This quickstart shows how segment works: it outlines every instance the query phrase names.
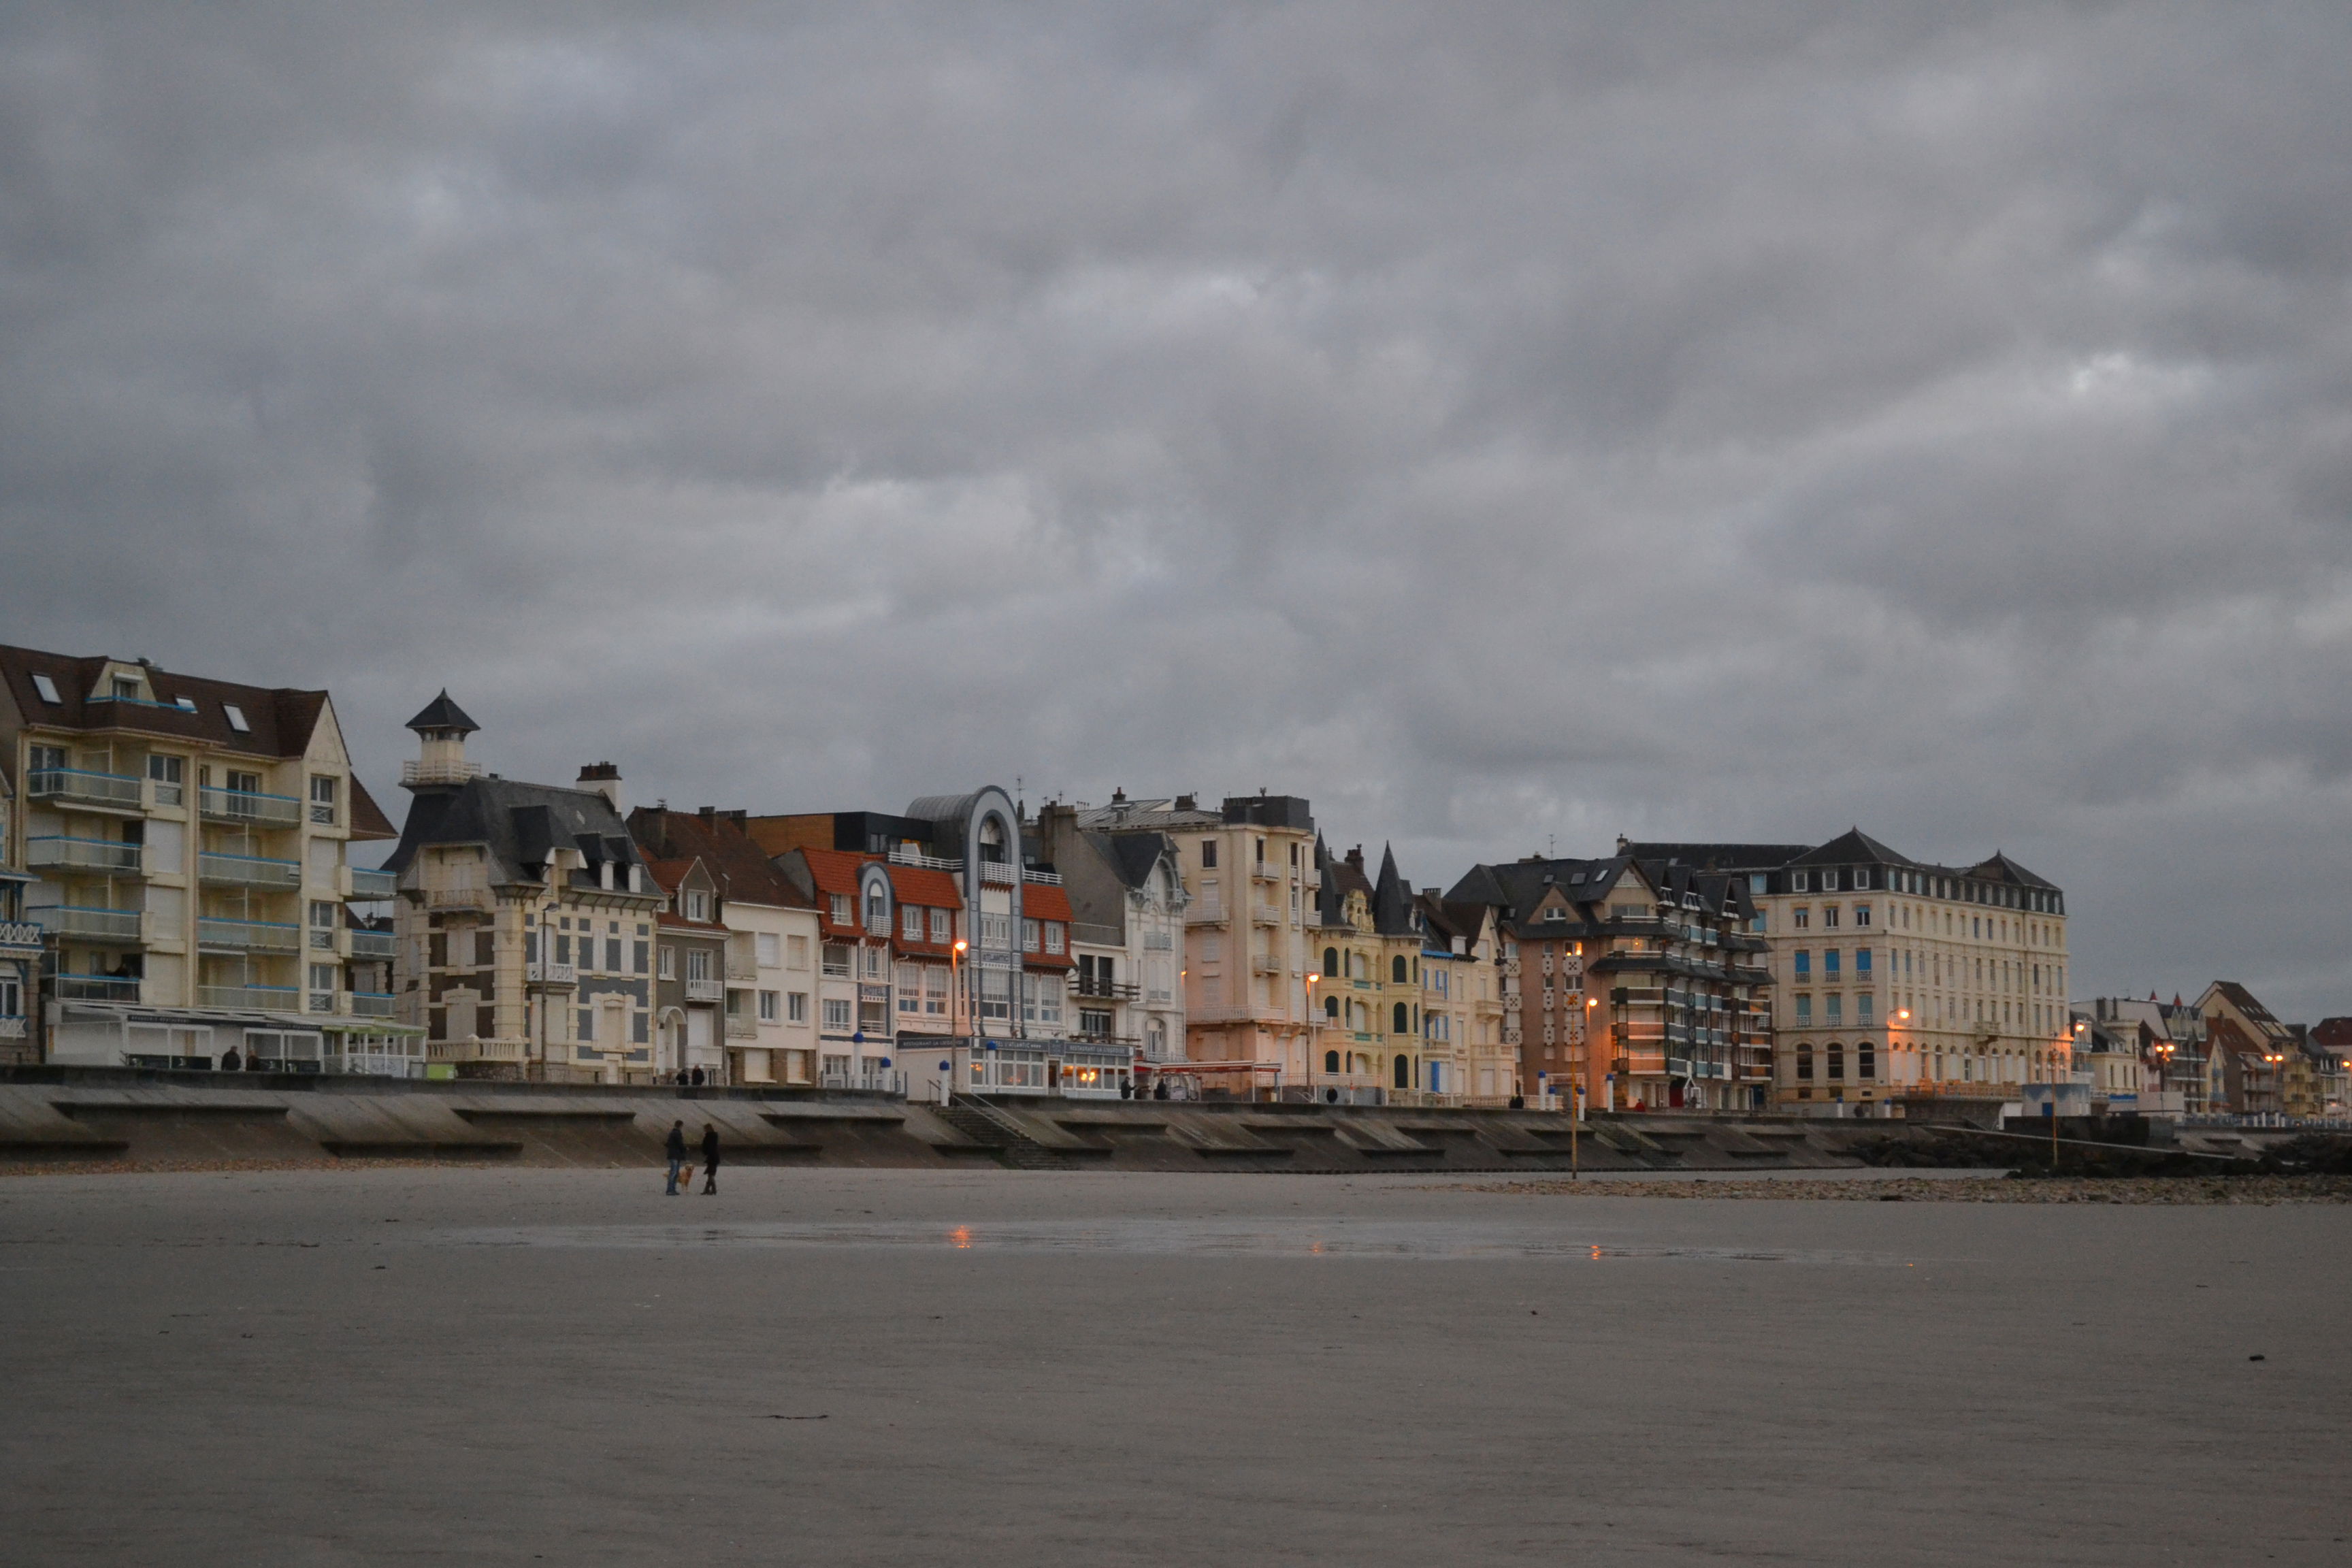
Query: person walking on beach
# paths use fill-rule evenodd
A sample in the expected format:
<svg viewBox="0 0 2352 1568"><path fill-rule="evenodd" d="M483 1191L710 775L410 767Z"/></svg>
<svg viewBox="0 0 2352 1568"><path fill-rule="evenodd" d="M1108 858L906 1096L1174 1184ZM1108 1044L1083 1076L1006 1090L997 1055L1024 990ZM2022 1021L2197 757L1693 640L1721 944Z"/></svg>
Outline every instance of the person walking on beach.
<svg viewBox="0 0 2352 1568"><path fill-rule="evenodd" d="M668 1164L667 1195L679 1195L678 1180L687 1152L687 1147L682 1121L675 1121L667 1139L666 1149Z"/></svg>
<svg viewBox="0 0 2352 1568"><path fill-rule="evenodd" d="M706 1184L702 1192L707 1195L716 1195L716 1176L720 1162L720 1149L719 1139L713 1124L706 1123L701 1141L701 1150L706 1173Z"/></svg>

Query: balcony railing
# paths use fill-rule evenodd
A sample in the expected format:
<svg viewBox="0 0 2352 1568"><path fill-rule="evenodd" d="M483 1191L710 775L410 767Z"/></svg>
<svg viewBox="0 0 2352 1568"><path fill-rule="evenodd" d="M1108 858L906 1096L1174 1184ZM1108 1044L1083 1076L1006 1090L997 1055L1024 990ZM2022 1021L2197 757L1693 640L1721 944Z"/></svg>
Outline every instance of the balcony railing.
<svg viewBox="0 0 2352 1568"><path fill-rule="evenodd" d="M1056 886L1063 884L1064 879L1058 872L1031 868L1024 868L1023 879L1025 883Z"/></svg>
<svg viewBox="0 0 2352 1568"><path fill-rule="evenodd" d="M347 867L350 891L347 896L352 900L368 901L389 900L395 895L397 879L394 873L383 870Z"/></svg>
<svg viewBox="0 0 2352 1568"><path fill-rule="evenodd" d="M482 764L467 762L440 762L427 763L413 759L403 763L401 782L404 785L462 784L482 774Z"/></svg>
<svg viewBox="0 0 2352 1568"><path fill-rule="evenodd" d="M1185 921L1188 925L1224 923L1227 917L1221 900L1198 900L1185 910Z"/></svg>
<svg viewBox="0 0 2352 1568"><path fill-rule="evenodd" d="M100 1001L135 1004L141 1000L141 982L138 978L60 973L49 978L48 984L58 998L69 1001Z"/></svg>
<svg viewBox="0 0 2352 1568"><path fill-rule="evenodd" d="M216 884L278 889L298 888L301 885L301 864L296 860L205 852L198 856L198 880Z"/></svg>
<svg viewBox="0 0 2352 1568"><path fill-rule="evenodd" d="M746 1014L726 1016L724 1031L726 1037L732 1039L756 1039L758 1035L757 1021L752 1016Z"/></svg>
<svg viewBox="0 0 2352 1568"><path fill-rule="evenodd" d="M1073 983L1070 993L1074 997L1118 1000L1135 1000L1139 993L1136 984L1105 981L1081 973Z"/></svg>
<svg viewBox="0 0 2352 1568"><path fill-rule="evenodd" d="M390 1019L394 1015L394 997L390 994L383 994L353 992L349 994L350 1007L352 1015L361 1017Z"/></svg>
<svg viewBox="0 0 2352 1568"><path fill-rule="evenodd" d="M142 937L142 915L140 910L68 906L47 906L32 909L29 912L47 931L57 934L119 943L138 943Z"/></svg>
<svg viewBox="0 0 2352 1568"><path fill-rule="evenodd" d="M526 983L533 986L569 989L576 986L578 978L577 967L570 963L526 963Z"/></svg>
<svg viewBox="0 0 2352 1568"><path fill-rule="evenodd" d="M291 953L301 950L302 929L293 923L202 917L197 921L198 946L247 952Z"/></svg>
<svg viewBox="0 0 2352 1568"><path fill-rule="evenodd" d="M26 1020L22 1015L0 1015L0 1039L22 1039L27 1037Z"/></svg>
<svg viewBox="0 0 2352 1568"><path fill-rule="evenodd" d="M349 932L351 957L360 960L390 960L395 956L396 937L392 932L362 930L353 930Z"/></svg>
<svg viewBox="0 0 2352 1568"><path fill-rule="evenodd" d="M725 989L724 982L717 979L701 978L688 978L684 983L686 997L689 1002L715 1004L723 1000Z"/></svg>
<svg viewBox="0 0 2352 1568"><path fill-rule="evenodd" d="M143 845L62 836L44 836L26 839L26 866L31 868L55 868L139 877L143 874Z"/></svg>
<svg viewBox="0 0 2352 1568"><path fill-rule="evenodd" d="M299 988L244 984L240 985L199 985L198 991L199 1005L206 1007L290 1013L301 1010L301 993Z"/></svg>
<svg viewBox="0 0 2352 1568"><path fill-rule="evenodd" d="M1264 925L1279 925L1283 920L1283 910L1279 906L1265 903L1255 903L1252 907L1251 916L1253 923Z"/></svg>
<svg viewBox="0 0 2352 1568"><path fill-rule="evenodd" d="M1284 972L1280 956L1271 953L1260 953L1253 955L1251 963L1252 973L1260 974L1277 975Z"/></svg>
<svg viewBox="0 0 2352 1568"><path fill-rule="evenodd" d="M983 882L1013 885L1020 879L1015 869L1010 863L1002 861L983 861L982 865L982 879Z"/></svg>
<svg viewBox="0 0 2352 1568"><path fill-rule="evenodd" d="M206 786L199 788L199 813L206 820L226 821L273 827L293 827L300 825L303 803L295 797Z"/></svg>
<svg viewBox="0 0 2352 1568"><path fill-rule="evenodd" d="M144 806L143 780L136 776L69 769L42 769L28 773L27 796L31 799L50 801L61 805L95 807L106 810L140 812Z"/></svg>

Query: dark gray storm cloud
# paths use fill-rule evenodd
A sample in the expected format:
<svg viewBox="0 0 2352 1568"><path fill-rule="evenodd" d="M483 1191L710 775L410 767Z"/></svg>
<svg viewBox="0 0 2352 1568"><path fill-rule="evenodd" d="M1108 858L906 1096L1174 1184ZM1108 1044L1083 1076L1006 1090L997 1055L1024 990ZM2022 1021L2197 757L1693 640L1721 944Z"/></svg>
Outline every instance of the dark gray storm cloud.
<svg viewBox="0 0 2352 1568"><path fill-rule="evenodd" d="M1417 881L1449 881L1471 858L1604 848L1616 835L1809 839L1858 824L1917 857L1965 860L2003 847L2073 892L2078 993L2244 979L2291 1016L2352 1010L2342 886L2352 878L2352 15L2335 5L1475 5L116 6L79 0L0 16L0 637L336 693L364 768L385 782L409 743L397 723L445 682L483 722L490 765L542 778L609 756L641 795L767 808L881 805L985 778L1093 801L1113 789L1302 792L1340 844L1392 837Z"/></svg>

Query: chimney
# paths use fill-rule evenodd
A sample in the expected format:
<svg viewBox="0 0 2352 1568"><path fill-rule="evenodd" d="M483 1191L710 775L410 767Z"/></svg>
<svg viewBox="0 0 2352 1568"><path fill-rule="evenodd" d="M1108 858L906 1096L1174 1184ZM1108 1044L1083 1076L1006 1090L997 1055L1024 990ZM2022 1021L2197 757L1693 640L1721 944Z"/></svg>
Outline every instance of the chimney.
<svg viewBox="0 0 2352 1568"><path fill-rule="evenodd" d="M1345 858L1347 864L1360 873L1365 863L1361 846L1358 845L1350 849Z"/></svg>
<svg viewBox="0 0 2352 1568"><path fill-rule="evenodd" d="M625 813L620 773L616 766L608 760L583 766L580 771L576 788L603 795L616 813Z"/></svg>
<svg viewBox="0 0 2352 1568"><path fill-rule="evenodd" d="M1196 795L1186 794L1175 797L1174 809L1181 812L1192 812L1198 810Z"/></svg>
<svg viewBox="0 0 2352 1568"><path fill-rule="evenodd" d="M1110 804L1114 805L1124 805L1127 802L1127 797L1122 787L1116 787Z"/></svg>
<svg viewBox="0 0 2352 1568"><path fill-rule="evenodd" d="M1616 845L1616 853L1622 857L1630 853L1630 840L1622 834L1617 837Z"/></svg>

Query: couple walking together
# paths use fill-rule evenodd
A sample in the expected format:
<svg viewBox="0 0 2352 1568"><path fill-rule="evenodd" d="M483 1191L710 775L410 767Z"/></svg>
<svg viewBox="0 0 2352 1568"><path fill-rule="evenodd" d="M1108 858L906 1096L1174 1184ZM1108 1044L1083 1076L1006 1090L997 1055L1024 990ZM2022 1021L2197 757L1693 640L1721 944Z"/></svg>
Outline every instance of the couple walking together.
<svg viewBox="0 0 2352 1568"><path fill-rule="evenodd" d="M676 1121L667 1136L668 1179L666 1195L678 1195L680 1173L683 1169L688 1188L691 1188L693 1171L687 1163L688 1147L682 1121ZM717 1172L720 1163L720 1142L714 1125L706 1122L700 1142L700 1151L706 1175L705 1194L715 1194Z"/></svg>

